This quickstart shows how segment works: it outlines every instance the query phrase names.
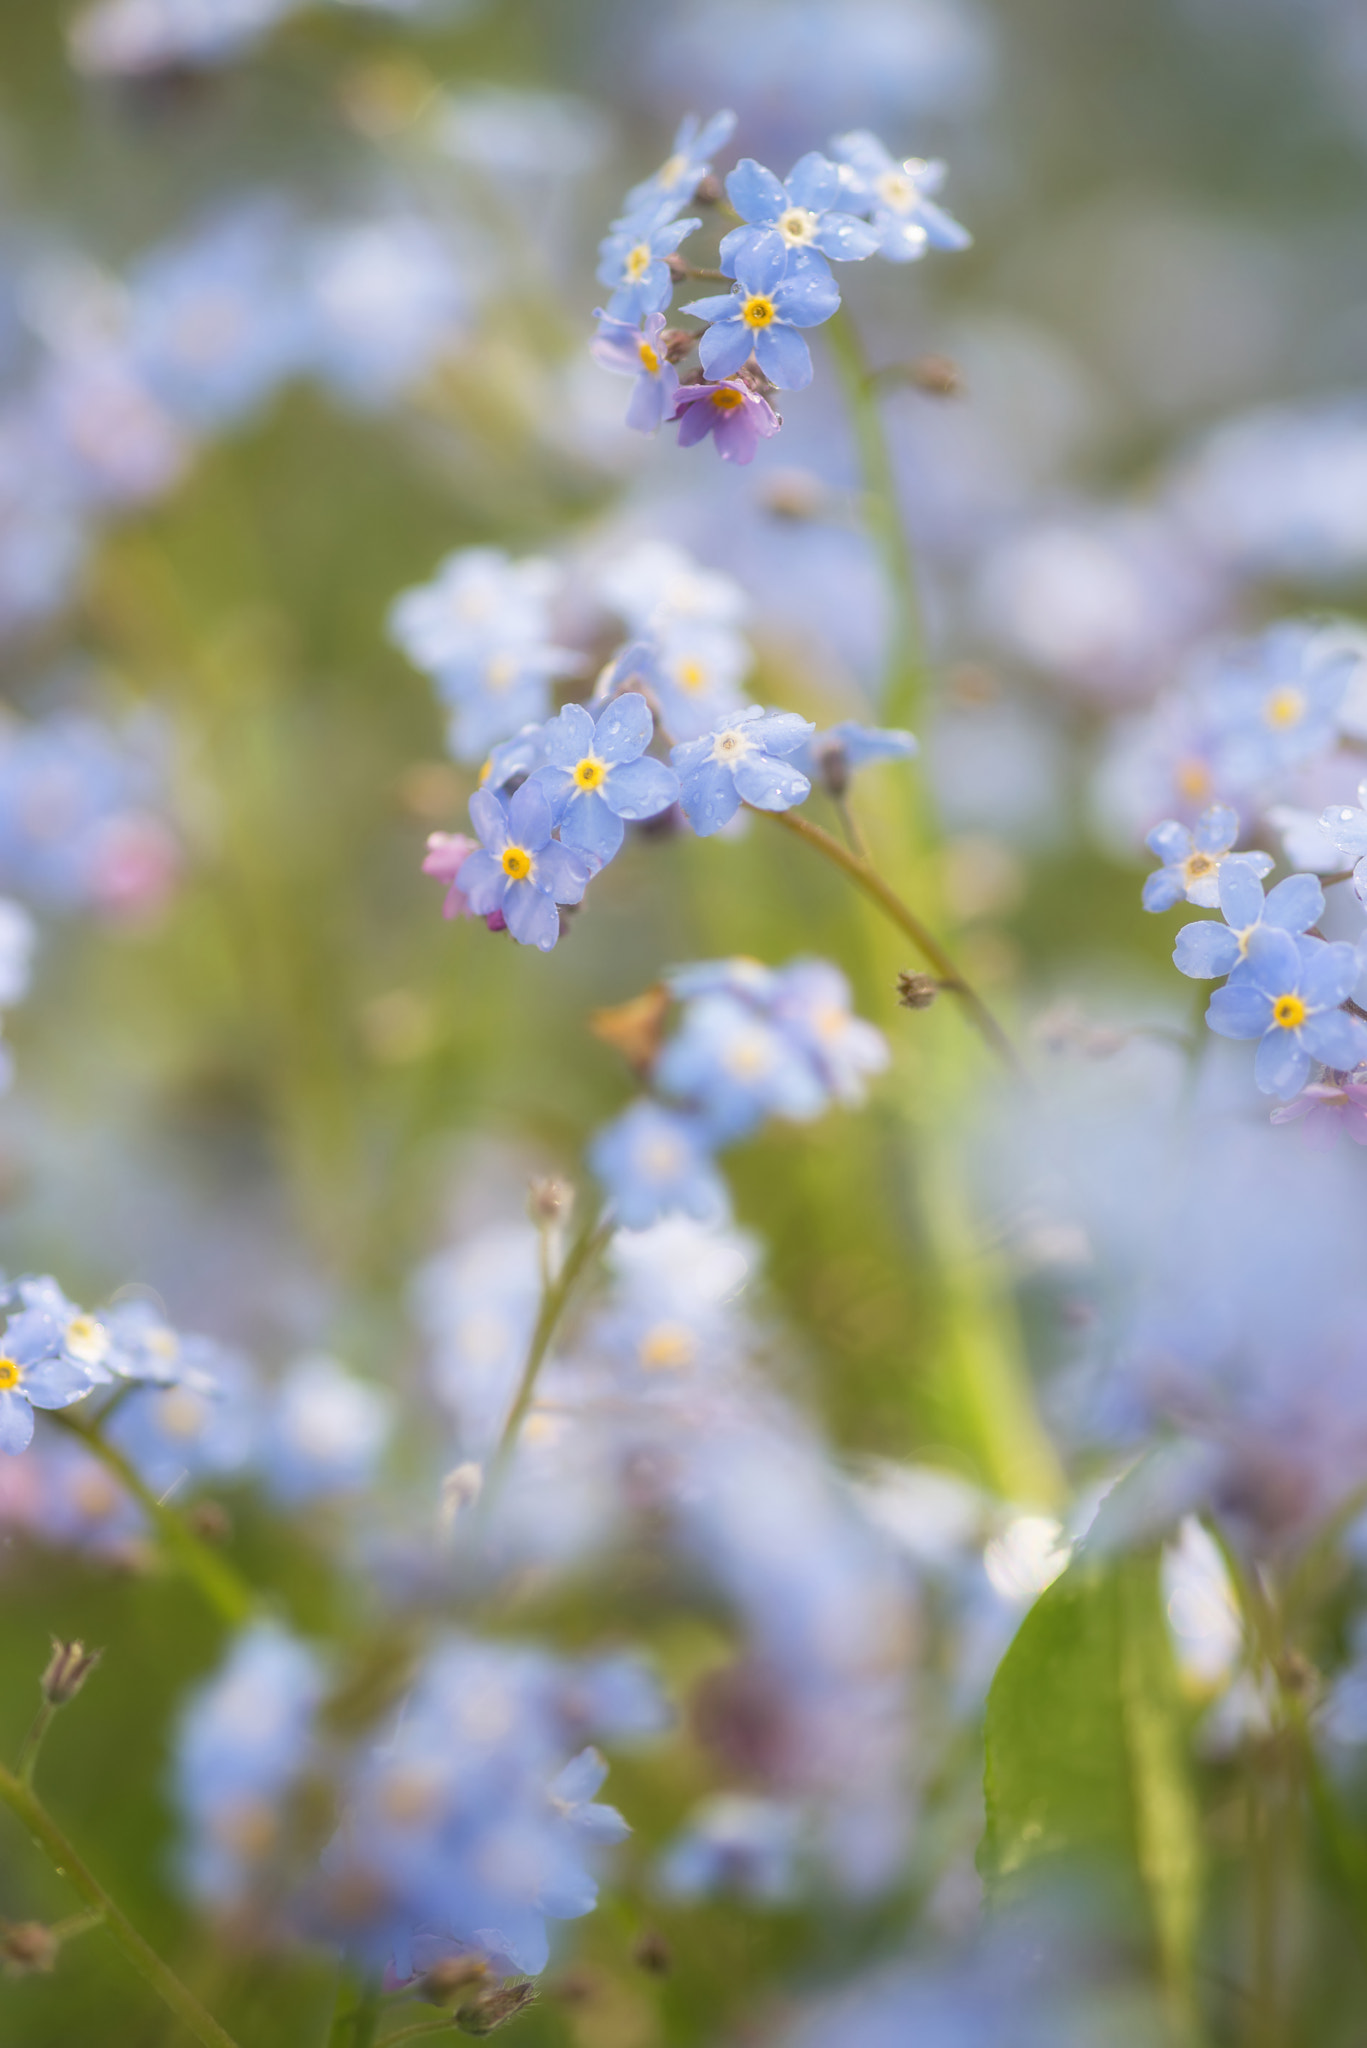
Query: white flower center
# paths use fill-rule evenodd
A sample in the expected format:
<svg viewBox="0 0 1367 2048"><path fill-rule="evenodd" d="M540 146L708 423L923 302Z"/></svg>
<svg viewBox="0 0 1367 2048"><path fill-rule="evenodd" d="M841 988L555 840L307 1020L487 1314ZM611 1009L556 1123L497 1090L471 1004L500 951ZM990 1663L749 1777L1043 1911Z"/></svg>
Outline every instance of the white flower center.
<svg viewBox="0 0 1367 2048"><path fill-rule="evenodd" d="M812 243L819 224L818 216L814 212L801 207L795 206L785 210L778 220L779 231L786 244L792 247L806 246Z"/></svg>

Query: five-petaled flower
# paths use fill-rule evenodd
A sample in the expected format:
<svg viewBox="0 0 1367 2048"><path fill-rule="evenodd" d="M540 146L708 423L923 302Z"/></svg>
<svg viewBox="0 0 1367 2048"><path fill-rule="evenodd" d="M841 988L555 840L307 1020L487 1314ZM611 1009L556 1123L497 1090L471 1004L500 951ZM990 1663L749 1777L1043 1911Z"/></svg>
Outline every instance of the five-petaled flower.
<svg viewBox="0 0 1367 2048"><path fill-rule="evenodd" d="M666 357L663 337L666 321L663 311L650 312L640 326L616 318L598 308L594 314L601 324L589 347L596 362L614 373L631 376L635 380L625 419L628 428L643 432L655 432L667 416L680 381L676 370Z"/></svg>
<svg viewBox="0 0 1367 2048"><path fill-rule="evenodd" d="M811 788L808 778L783 757L793 754L814 731L813 723L794 713L771 712L755 705L731 715L699 739L675 745L670 757L679 775L681 804L697 835L708 837L727 825L743 801L760 810L784 811L805 800Z"/></svg>
<svg viewBox="0 0 1367 2048"><path fill-rule="evenodd" d="M777 234L735 255L736 289L730 294L690 302L683 311L710 323L699 343L700 362L708 378L727 378L740 370L753 353L764 375L779 388L798 389L809 383L813 373L810 353L799 329L815 327L831 317L840 305L839 292L828 271L809 268L788 275L788 250Z"/></svg>
<svg viewBox="0 0 1367 2048"><path fill-rule="evenodd" d="M600 245L597 279L613 289L607 312L618 320L638 323L651 313L661 312L668 306L672 293L672 280L667 258L677 249L679 242L702 225L698 218L675 219L673 200L630 215L617 223Z"/></svg>
<svg viewBox="0 0 1367 2048"><path fill-rule="evenodd" d="M1239 831L1239 818L1231 807L1216 804L1201 814L1193 831L1173 820L1164 820L1147 835L1146 844L1164 864L1145 880L1142 899L1145 910L1161 913L1184 898L1200 908L1218 907L1218 880L1221 866L1235 860L1260 879L1275 865L1271 856L1256 850L1235 854L1231 851Z"/></svg>
<svg viewBox="0 0 1367 2048"><path fill-rule="evenodd" d="M593 871L592 862L552 838L553 821L550 801L537 783L529 781L518 788L507 807L490 790L477 790L470 800L470 815L483 846L465 858L454 881L476 915L501 912L515 941L549 952L556 944L560 930L557 904L579 903Z"/></svg>
<svg viewBox="0 0 1367 2048"><path fill-rule="evenodd" d="M688 447L712 433L721 459L747 465L753 458L760 440L777 434L782 421L766 399L739 378L679 387L670 417L679 422L679 447Z"/></svg>
<svg viewBox="0 0 1367 2048"><path fill-rule="evenodd" d="M634 691L615 698L595 722L583 705L569 704L544 728L547 763L531 779L546 792L563 844L575 848L600 866L611 860L623 844L624 822L653 818L679 799L679 781L673 769L644 753L653 735L653 718L644 697Z"/></svg>
<svg viewBox="0 0 1367 2048"><path fill-rule="evenodd" d="M972 244L968 231L932 200L939 190L946 174L943 162L917 159L895 160L882 142L869 131L854 131L833 141L832 149L842 166L842 190L848 205L871 216L871 226L877 235L879 252L889 260L903 262L919 259L931 247L957 252Z"/></svg>
<svg viewBox="0 0 1367 2048"><path fill-rule="evenodd" d="M1324 911L1324 894L1315 875L1295 874L1278 883L1264 899L1262 883L1248 867L1233 859L1222 864L1217 875L1218 900L1225 922L1202 921L1183 926L1177 935L1173 957L1179 971L1191 978L1209 979L1229 974L1245 956L1251 934L1262 927L1300 935L1317 922Z"/></svg>
<svg viewBox="0 0 1367 2048"><path fill-rule="evenodd" d="M713 1163L709 1141L699 1118L667 1109L651 1100L640 1100L597 1133L589 1149L589 1164L608 1194L615 1220L625 1229L645 1229L664 1216L681 1212L704 1221L721 1219L729 1212L725 1186Z"/></svg>
<svg viewBox="0 0 1367 2048"><path fill-rule="evenodd" d="M626 212L631 215L651 206L667 203L679 205L689 202L709 170L712 156L728 140L736 125L736 115L729 109L714 114L704 125L692 112L685 116L675 134L671 154L654 174L631 189L626 196Z"/></svg>
<svg viewBox="0 0 1367 2048"><path fill-rule="evenodd" d="M62 1330L53 1317L40 1308L27 1308L11 1315L0 1339L0 1452L18 1454L26 1450L34 1435L34 1408L63 1409L89 1395L95 1382L91 1372L65 1353Z"/></svg>
<svg viewBox="0 0 1367 2048"><path fill-rule="evenodd" d="M1361 969L1355 948L1292 934L1263 925L1249 935L1245 955L1224 987L1214 992L1206 1016L1212 1030L1224 1037L1259 1040L1254 1072L1257 1085L1265 1093L1288 1099L1306 1083L1314 1060L1337 1072L1349 1072L1367 1059L1367 1028L1340 1006L1352 991Z"/></svg>
<svg viewBox="0 0 1367 2048"><path fill-rule="evenodd" d="M736 261L757 251L776 247L791 271L814 267L824 272L824 258L846 261L865 259L879 248L879 234L871 225L850 213L836 210L841 191L840 167L814 150L801 157L784 183L753 159L743 158L726 180L727 194L744 224L728 232L720 246L721 266L733 275Z"/></svg>

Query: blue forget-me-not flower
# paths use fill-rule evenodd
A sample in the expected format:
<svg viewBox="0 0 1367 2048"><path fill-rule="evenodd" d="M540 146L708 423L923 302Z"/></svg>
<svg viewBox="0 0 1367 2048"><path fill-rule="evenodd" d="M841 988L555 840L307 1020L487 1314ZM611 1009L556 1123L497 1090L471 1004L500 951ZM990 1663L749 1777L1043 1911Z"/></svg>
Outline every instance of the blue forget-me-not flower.
<svg viewBox="0 0 1367 2048"><path fill-rule="evenodd" d="M583 705L569 704L545 727L545 748L548 765L538 770L533 780L547 793L563 845L580 850L601 866L611 860L623 844L625 820L636 821L654 817L678 799L679 781L673 769L644 753L653 734L653 720L645 699L634 691L614 699L595 722Z"/></svg>
<svg viewBox="0 0 1367 2048"><path fill-rule="evenodd" d="M662 312L671 302L673 283L667 257L675 252L679 243L701 225L699 218L675 219L674 202L669 201L619 220L600 244L597 280L612 288L607 311L615 319L638 324L651 314Z"/></svg>
<svg viewBox="0 0 1367 2048"><path fill-rule="evenodd" d="M683 1213L704 1222L722 1219L729 1211L726 1189L713 1163L709 1140L699 1119L642 1099L597 1133L589 1149L589 1164L608 1195L615 1220L625 1229L642 1230L671 1214Z"/></svg>
<svg viewBox="0 0 1367 2048"><path fill-rule="evenodd" d="M1240 828L1237 814L1228 806L1216 804L1202 813L1192 831L1175 820L1165 820L1149 832L1145 843L1163 864L1145 880L1142 899L1145 910L1161 913L1184 898L1198 907L1212 909L1218 906L1218 879L1221 866L1230 861L1238 862L1258 878L1267 874L1274 865L1272 857L1261 851L1231 852Z"/></svg>
<svg viewBox="0 0 1367 2048"><path fill-rule="evenodd" d="M712 155L728 140L736 125L736 114L724 109L702 124L697 115L690 113L683 118L675 135L671 154L654 174L632 188L625 197L625 214L632 217L647 208L668 203L677 206L690 201L710 169Z"/></svg>
<svg viewBox="0 0 1367 2048"><path fill-rule="evenodd" d="M548 796L533 780L517 789L507 807L490 790L478 789L470 799L469 812L482 846L466 857L456 879L461 890L478 916L501 912L515 941L546 951L553 949L560 933L557 905L579 903L594 869L582 854L553 840L553 814Z"/></svg>
<svg viewBox="0 0 1367 2048"><path fill-rule="evenodd" d="M1260 1039L1255 1061L1255 1079L1262 1092L1286 1099L1296 1094L1309 1078L1314 1060L1337 1071L1350 1071L1367 1059L1367 1028L1340 1006L1357 982L1361 963L1354 947L1305 937L1298 940L1288 932L1263 926L1249 934L1244 957L1224 987L1214 992L1206 1016L1212 1030L1225 1037Z"/></svg>
<svg viewBox="0 0 1367 2048"><path fill-rule="evenodd" d="M905 262L919 259L931 247L957 252L971 245L970 233L933 201L946 176L943 162L917 159L895 160L880 139L868 131L855 131L834 139L831 150L842 166L842 189L847 203L856 211L868 213L878 240L878 252L891 261Z"/></svg>
<svg viewBox="0 0 1367 2048"><path fill-rule="evenodd" d="M740 370L753 352L763 374L782 389L798 389L812 381L811 355L799 329L815 327L831 317L840 304L839 292L828 272L811 270L788 275L788 253L779 235L737 253L734 258L735 291L689 303L683 310L710 324L698 343L703 372L711 379L726 379Z"/></svg>
<svg viewBox="0 0 1367 2048"><path fill-rule="evenodd" d="M61 1331L55 1319L41 1308L26 1307L10 1314L0 1339L0 1452L19 1454L28 1448L34 1434L34 1408L63 1409L89 1395L94 1381L90 1372L63 1352Z"/></svg>
<svg viewBox="0 0 1367 2048"><path fill-rule="evenodd" d="M1208 979L1231 973L1245 955L1250 934L1261 927L1300 935L1319 920L1324 910L1324 895L1316 876L1300 873L1285 878L1265 896L1259 878L1246 866L1236 861L1226 861L1218 871L1217 886L1223 924L1209 919L1183 926L1176 936L1173 959L1179 971L1191 978Z"/></svg>
<svg viewBox="0 0 1367 2048"><path fill-rule="evenodd" d="M616 318L597 308L598 331L589 346L596 362L614 373L631 376L635 380L625 419L626 427L639 432L655 432L667 416L679 385L678 373L667 358L662 338L666 322L663 311L650 312L640 325Z"/></svg>
<svg viewBox="0 0 1367 2048"><path fill-rule="evenodd" d="M752 158L743 159L725 181L729 199L745 224L730 231L720 243L720 266L733 275L735 263L743 256L773 247L783 254L791 272L807 267L825 269L824 258L847 261L869 257L879 246L879 233L868 223L838 209L841 190L840 167L815 150L804 155L789 174L786 184Z"/></svg>
<svg viewBox="0 0 1367 2048"><path fill-rule="evenodd" d="M808 778L783 757L793 754L814 731L813 723L795 714L751 706L719 723L708 735L674 746L670 755L680 779L680 799L690 823L699 836L710 836L730 822L743 801L761 810L784 811L805 800L811 788Z"/></svg>

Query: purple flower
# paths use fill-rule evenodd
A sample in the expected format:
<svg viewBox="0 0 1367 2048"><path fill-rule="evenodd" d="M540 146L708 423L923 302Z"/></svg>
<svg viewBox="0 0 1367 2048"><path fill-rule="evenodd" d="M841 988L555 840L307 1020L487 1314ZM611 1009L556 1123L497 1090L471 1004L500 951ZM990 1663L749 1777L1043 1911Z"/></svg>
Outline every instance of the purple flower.
<svg viewBox="0 0 1367 2048"><path fill-rule="evenodd" d="M429 835L421 872L447 884L447 892L443 906L443 916L448 919L475 915L455 879L466 858L477 849L478 842L465 835L435 832Z"/></svg>
<svg viewBox="0 0 1367 2048"><path fill-rule="evenodd" d="M680 421L679 446L687 448L713 433L721 459L747 465L753 458L760 438L771 438L779 429L782 421L765 399L738 378L712 383L681 386L675 396L671 418Z"/></svg>
<svg viewBox="0 0 1367 2048"><path fill-rule="evenodd" d="M801 157L784 184L752 158L743 159L725 181L728 196L745 224L729 232L720 243L721 266L733 275L735 262L754 252L777 247L793 273L809 267L824 271L823 257L846 261L865 259L879 247L879 234L872 226L848 213L833 210L841 192L840 168L815 150Z"/></svg>
<svg viewBox="0 0 1367 2048"><path fill-rule="evenodd" d="M653 734L653 719L643 696L631 691L615 699L595 722L583 705L569 704L545 727L545 744L549 765L538 770L532 780L546 791L563 844L577 849L601 867L613 858L624 841L624 819L635 821L656 816L679 798L679 782L672 768L644 754Z"/></svg>
<svg viewBox="0 0 1367 2048"><path fill-rule="evenodd" d="M26 1450L34 1434L34 1408L63 1409L89 1394L94 1380L83 1367L63 1354L63 1333L54 1319L42 1309L26 1308L10 1316L0 1341L0 1452L18 1454Z"/></svg>
<svg viewBox="0 0 1367 2048"><path fill-rule="evenodd" d="M810 383L813 372L809 349L798 329L816 326L830 318L840 304L839 292L828 272L805 269L795 275L785 275L789 258L781 236L777 235L735 255L735 292L691 302L683 310L710 323L698 346L703 370L709 377L725 378L739 371L753 352L763 374L779 388L796 389Z"/></svg>
<svg viewBox="0 0 1367 2048"><path fill-rule="evenodd" d="M1227 1038L1260 1038L1254 1069L1256 1084L1265 1093L1288 1099L1303 1087L1315 1060L1335 1071L1350 1071L1367 1060L1367 1029L1340 1006L1357 981L1361 965L1354 947L1301 937L1263 925L1249 935L1245 957L1224 987L1214 992L1206 1016L1212 1030Z"/></svg>
<svg viewBox="0 0 1367 2048"><path fill-rule="evenodd" d="M1330 1150L1343 1130L1358 1145L1367 1147L1367 1083L1346 1081L1341 1084L1311 1083L1293 1100L1274 1109L1271 1114L1271 1122L1278 1125L1303 1119L1306 1142L1315 1150Z"/></svg>
<svg viewBox="0 0 1367 2048"><path fill-rule="evenodd" d="M812 787L807 777L781 757L793 754L814 731L813 723L793 713L766 712L759 706L752 706L719 722L707 736L674 746L670 755L680 779L680 801L698 836L711 836L730 821L743 801L761 810L783 811L804 800Z"/></svg>
<svg viewBox="0 0 1367 2048"><path fill-rule="evenodd" d="M655 432L667 416L679 386L678 371L666 360L661 339L666 323L663 311L650 312L640 326L615 318L599 309L594 313L601 326L589 346L596 361L614 373L632 376L635 381L625 420L627 427L640 432Z"/></svg>
<svg viewBox="0 0 1367 2048"><path fill-rule="evenodd" d="M483 846L466 857L454 880L476 915L502 914L515 941L549 952L557 943L560 928L556 905L579 903L594 869L589 861L552 839L553 818L546 792L530 781L518 788L507 807L490 790L477 790L469 801L470 815Z"/></svg>
<svg viewBox="0 0 1367 2048"><path fill-rule="evenodd" d="M1142 899L1145 910L1160 913L1184 899L1202 908L1218 907L1218 879L1222 864L1233 859L1261 878L1275 865L1270 855L1260 851L1233 854L1231 850L1239 831L1239 816L1228 806L1216 804L1204 811L1191 831L1175 820L1164 820L1147 835L1146 844L1164 864L1145 881Z"/></svg>
<svg viewBox="0 0 1367 2048"><path fill-rule="evenodd" d="M669 304L674 285L666 258L676 250L679 242L702 225L698 219L674 219L674 201L629 215L617 223L599 247L598 281L613 288L607 311L612 317L625 322L639 322L651 313L662 312Z"/></svg>

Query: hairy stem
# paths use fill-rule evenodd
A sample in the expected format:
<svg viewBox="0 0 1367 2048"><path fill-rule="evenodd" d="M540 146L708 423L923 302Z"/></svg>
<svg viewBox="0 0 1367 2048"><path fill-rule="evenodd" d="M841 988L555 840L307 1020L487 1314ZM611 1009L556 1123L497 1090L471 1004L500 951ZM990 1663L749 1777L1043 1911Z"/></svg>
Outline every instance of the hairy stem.
<svg viewBox="0 0 1367 2048"><path fill-rule="evenodd" d="M30 1787L0 1765L0 1797L92 1911L101 1918L126 1959L176 2015L189 2033L206 2048L235 2048L234 2041L139 1934L90 1871Z"/></svg>
<svg viewBox="0 0 1367 2048"><path fill-rule="evenodd" d="M1002 1026L938 940L874 868L870 862L842 844L836 837L793 811L759 813L803 840L839 868L909 939L924 960L940 978L946 990L957 997L988 1044L1016 1079L1027 1079L1020 1058Z"/></svg>
<svg viewBox="0 0 1367 2048"><path fill-rule="evenodd" d="M137 1501L153 1524L163 1548L221 1618L236 1628L250 1616L256 1601L252 1590L242 1578L189 1528L181 1515L154 1495L126 1457L96 1429L79 1421L69 1411L51 1411L48 1420L79 1439Z"/></svg>

